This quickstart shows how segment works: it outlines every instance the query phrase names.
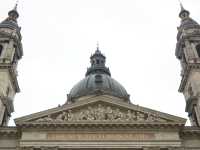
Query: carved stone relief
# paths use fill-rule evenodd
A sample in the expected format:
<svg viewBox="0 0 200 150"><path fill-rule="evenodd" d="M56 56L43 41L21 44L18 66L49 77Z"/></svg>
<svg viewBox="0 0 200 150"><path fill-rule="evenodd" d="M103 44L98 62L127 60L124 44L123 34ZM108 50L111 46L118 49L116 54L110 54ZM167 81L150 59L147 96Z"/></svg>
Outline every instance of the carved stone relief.
<svg viewBox="0 0 200 150"><path fill-rule="evenodd" d="M163 118L158 117L158 114L139 112L141 111L126 110L122 110L119 108L108 106L104 106L100 104L96 106L89 106L86 108L82 109L78 111L74 111L70 110L64 111L58 114L48 115L48 116L35 120L38 122L61 122L76 121L74 122L81 121L119 121L117 122L124 121L130 121L149 122L166 122L167 120Z"/></svg>

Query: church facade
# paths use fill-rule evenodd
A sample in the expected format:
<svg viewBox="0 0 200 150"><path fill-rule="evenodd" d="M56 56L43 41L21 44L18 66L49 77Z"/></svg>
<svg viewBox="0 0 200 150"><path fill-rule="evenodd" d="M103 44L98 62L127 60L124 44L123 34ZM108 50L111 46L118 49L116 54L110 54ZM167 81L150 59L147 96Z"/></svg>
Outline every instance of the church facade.
<svg viewBox="0 0 200 150"><path fill-rule="evenodd" d="M185 126L186 119L140 106L131 103L129 95L124 87L117 81L111 77L111 73L108 67L105 66L106 58L101 52L98 46L94 53L90 58L91 65L87 70L84 78L73 87L67 97L67 101L61 106L32 114L15 119L15 127L8 126L8 122L12 112L14 111L13 100L16 93L20 91L17 79L17 63L21 58L23 54L21 39L20 28L17 22L19 15L16 7L8 13L8 17L0 23L0 118L0 150L59 150L98 149L105 150L109 149L124 150L200 150L200 25L190 17L190 13L181 6L181 11L179 15L181 19L181 24L178 29L176 51L176 57L180 60L182 69L181 74L182 78L179 91L184 94L186 103L186 110L192 126Z"/></svg>

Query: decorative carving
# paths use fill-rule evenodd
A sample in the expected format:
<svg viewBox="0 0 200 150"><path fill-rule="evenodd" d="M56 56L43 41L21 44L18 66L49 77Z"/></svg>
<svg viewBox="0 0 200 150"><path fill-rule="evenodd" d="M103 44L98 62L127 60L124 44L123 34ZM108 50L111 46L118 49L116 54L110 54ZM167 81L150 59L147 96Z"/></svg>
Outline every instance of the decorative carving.
<svg viewBox="0 0 200 150"><path fill-rule="evenodd" d="M144 121L144 114L140 112L136 112L136 120L140 121Z"/></svg>
<svg viewBox="0 0 200 150"><path fill-rule="evenodd" d="M57 141L59 140L76 141L96 141L111 141L109 140L116 141L127 141L144 140L155 140L156 138L156 137L155 133L48 133L47 135L47 139L49 140L53 140Z"/></svg>
<svg viewBox="0 0 200 150"><path fill-rule="evenodd" d="M157 121L158 120L158 116L155 114L148 114L147 121L152 121L150 122Z"/></svg>
<svg viewBox="0 0 200 150"><path fill-rule="evenodd" d="M40 122L46 121L44 122L51 122L55 120L51 118L51 115L46 116L48 117L41 118L35 121Z"/></svg>
<svg viewBox="0 0 200 150"><path fill-rule="evenodd" d="M157 114L140 112L141 111L126 110L122 110L119 108L108 106L103 106L100 104L96 105L98 106L89 106L86 108L82 109L78 111L74 111L70 110L64 111L58 114L50 115L47 116L36 120L38 122L61 122L76 121L74 122L83 121L112 121L116 122L117 121L119 122L126 121L151 122L165 122L168 120L161 118L159 118Z"/></svg>

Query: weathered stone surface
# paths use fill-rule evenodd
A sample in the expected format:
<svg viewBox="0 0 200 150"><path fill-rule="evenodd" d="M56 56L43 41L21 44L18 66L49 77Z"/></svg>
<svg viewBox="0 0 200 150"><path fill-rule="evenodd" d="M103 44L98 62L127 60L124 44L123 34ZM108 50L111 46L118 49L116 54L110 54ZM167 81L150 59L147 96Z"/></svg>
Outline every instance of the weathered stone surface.
<svg viewBox="0 0 200 150"><path fill-rule="evenodd" d="M124 141L141 140L155 140L156 138L155 134L153 133L128 133L130 134L126 133L125 134L119 133L85 133L86 134L78 133L76 134L72 133L66 134L68 133L48 133L47 136L47 140L58 140L77 141Z"/></svg>
<svg viewBox="0 0 200 150"><path fill-rule="evenodd" d="M94 97L90 98L86 98L85 100L79 101L74 104L68 104L61 107L54 108L49 110L34 114L20 118L16 119L15 122L20 125L25 123L26 124L32 123L39 124L44 124L49 123L51 124L70 123L77 122L75 123L88 122L92 122L113 123L117 122L122 123L126 122L135 123L145 123L170 124L174 124L184 125L186 121L185 119L167 114L146 108L136 105L118 101L115 97L104 95Z"/></svg>

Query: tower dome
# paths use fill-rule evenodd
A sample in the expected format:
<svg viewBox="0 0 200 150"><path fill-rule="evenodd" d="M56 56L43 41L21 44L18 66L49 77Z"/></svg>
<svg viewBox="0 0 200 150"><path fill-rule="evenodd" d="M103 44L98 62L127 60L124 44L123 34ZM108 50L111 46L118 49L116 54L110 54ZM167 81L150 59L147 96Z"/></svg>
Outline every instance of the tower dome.
<svg viewBox="0 0 200 150"><path fill-rule="evenodd" d="M23 55L23 49L21 41L22 39L21 32L21 28L18 24L17 20L19 16L19 14L17 10L17 3L14 8L8 12L8 15L6 19L1 22L0 23L0 34L2 38L6 38L13 39L14 42L15 40L17 44L15 44L15 50L16 48L15 56L17 59L21 59Z"/></svg>
<svg viewBox="0 0 200 150"><path fill-rule="evenodd" d="M179 16L181 19L181 23L179 27L178 28L177 39L177 43L176 47L175 54L178 59L182 59L183 53L184 49L183 51L183 46L184 44L183 39L186 38L186 34L188 36L194 36L198 37L199 35L199 31L200 27L199 23L195 21L195 20L190 17L190 12L184 8L182 4L179 6L181 6L181 10L179 14Z"/></svg>
<svg viewBox="0 0 200 150"><path fill-rule="evenodd" d="M17 10L17 3L14 8L8 12L8 16L5 20L0 23L0 28L9 28L13 30L16 30L17 31L21 29L18 25L17 20L19 16L19 14Z"/></svg>
<svg viewBox="0 0 200 150"><path fill-rule="evenodd" d="M125 102L129 102L129 95L121 84L111 77L111 72L110 74L109 68L106 67L105 64L106 57L103 55L99 49L99 47L97 47L97 49L94 54L90 57L90 61L91 65L87 70L86 75L85 73L85 78L80 81L73 87L68 95L67 103L72 103L78 101L81 97L85 96L105 94L105 95L109 95L120 98L121 100Z"/></svg>

